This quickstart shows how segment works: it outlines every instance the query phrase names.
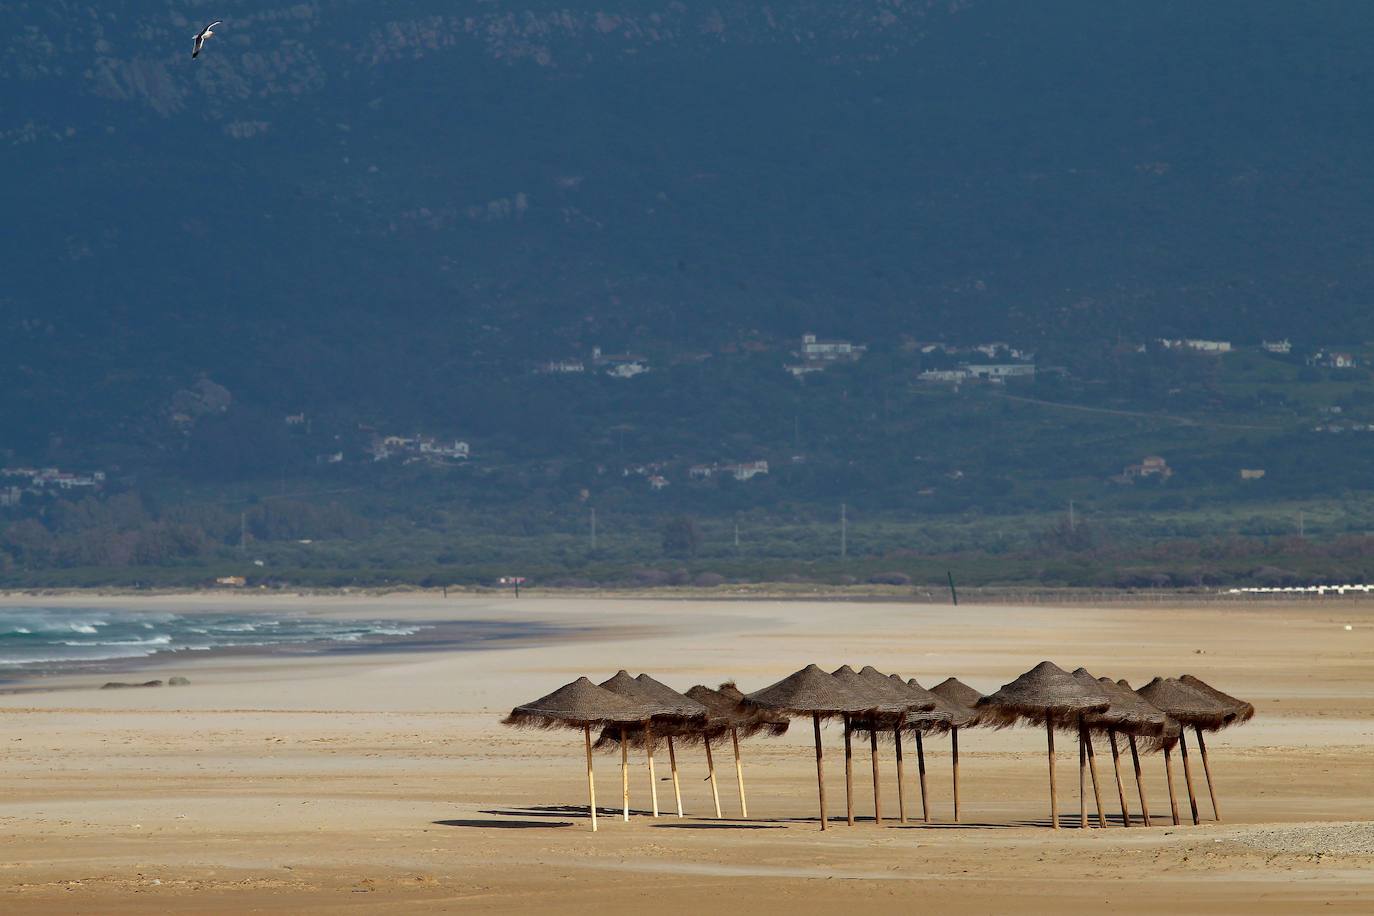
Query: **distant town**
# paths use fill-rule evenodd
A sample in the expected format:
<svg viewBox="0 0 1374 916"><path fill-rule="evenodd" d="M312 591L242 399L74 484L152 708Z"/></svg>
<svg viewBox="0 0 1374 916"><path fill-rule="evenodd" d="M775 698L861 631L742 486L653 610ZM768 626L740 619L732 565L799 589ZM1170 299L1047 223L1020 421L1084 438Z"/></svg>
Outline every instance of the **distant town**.
<svg viewBox="0 0 1374 916"><path fill-rule="evenodd" d="M55 467L38 468L24 467L2 467L0 471L0 506L10 506L19 505L25 494L43 495L64 491L82 490L95 491L103 488L107 477L104 471L74 472Z"/></svg>

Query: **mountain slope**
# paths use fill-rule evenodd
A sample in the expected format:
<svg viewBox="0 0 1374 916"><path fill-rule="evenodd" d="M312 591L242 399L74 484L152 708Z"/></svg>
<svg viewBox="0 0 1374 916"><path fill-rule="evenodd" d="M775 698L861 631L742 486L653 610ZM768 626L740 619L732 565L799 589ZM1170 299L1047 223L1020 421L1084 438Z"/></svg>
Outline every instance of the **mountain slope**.
<svg viewBox="0 0 1374 916"><path fill-rule="evenodd" d="M510 0L495 2L105 3L0 1L5 282L0 291L0 415L13 449L33 455L54 436L133 435L172 393L206 372L258 406L361 410L420 418L463 410L448 393L468 379L589 346L703 348L751 331L787 338L807 329L871 339L897 335L1016 338L1034 346L1098 346L1117 335L1298 336L1336 342L1370 335L1371 77L1368 55L1374 12L1344 3L1056 3L848 0L777 5L629 0L606 6ZM211 16L227 20L198 61L189 60L190 36Z"/></svg>

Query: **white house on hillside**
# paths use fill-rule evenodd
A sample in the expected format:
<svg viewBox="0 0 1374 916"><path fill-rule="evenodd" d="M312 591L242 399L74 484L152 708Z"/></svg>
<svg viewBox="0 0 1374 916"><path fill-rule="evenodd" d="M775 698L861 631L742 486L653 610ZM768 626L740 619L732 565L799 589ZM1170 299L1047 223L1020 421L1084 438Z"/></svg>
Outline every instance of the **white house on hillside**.
<svg viewBox="0 0 1374 916"><path fill-rule="evenodd" d="M1175 349L1190 350L1195 352L1211 354L1220 354L1230 352L1233 348L1229 341L1197 339L1162 339L1158 341L1165 349Z"/></svg>

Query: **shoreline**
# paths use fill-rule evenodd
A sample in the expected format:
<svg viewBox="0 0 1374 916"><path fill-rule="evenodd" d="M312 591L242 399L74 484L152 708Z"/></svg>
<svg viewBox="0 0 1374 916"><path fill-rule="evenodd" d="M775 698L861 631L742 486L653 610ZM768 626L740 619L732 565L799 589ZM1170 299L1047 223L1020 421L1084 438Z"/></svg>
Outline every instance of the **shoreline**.
<svg viewBox="0 0 1374 916"><path fill-rule="evenodd" d="M104 689L95 680L129 673L143 675L162 670L168 676L206 666L221 666L247 660L273 660L283 663L307 660L344 660L363 657L403 656L450 652L478 652L545 645L570 640L586 635L581 629L555 626L539 620L513 621L483 633L485 621L461 620L421 622L393 616L388 622L416 625L417 632L402 636L374 635L352 641L324 640L217 646L206 649L161 649L142 656L121 656L99 659L48 660L14 665L0 665L0 695L26 694L46 691L84 689L70 681L89 677L95 689ZM143 684L130 684L129 689L144 688ZM194 619L196 611L184 614Z"/></svg>

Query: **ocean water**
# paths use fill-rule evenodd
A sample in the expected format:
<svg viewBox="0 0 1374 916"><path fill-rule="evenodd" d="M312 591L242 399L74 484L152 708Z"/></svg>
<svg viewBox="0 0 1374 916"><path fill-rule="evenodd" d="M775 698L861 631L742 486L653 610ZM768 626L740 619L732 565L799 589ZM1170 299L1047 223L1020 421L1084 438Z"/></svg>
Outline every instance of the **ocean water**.
<svg viewBox="0 0 1374 916"><path fill-rule="evenodd" d="M434 625L380 620L341 620L256 614L187 614L36 606L0 608L0 676L38 669L81 667L164 654L193 654L230 649L260 649L265 651L287 647L303 652L325 652L350 646L360 648L398 643L413 649L422 631L435 629Z"/></svg>

